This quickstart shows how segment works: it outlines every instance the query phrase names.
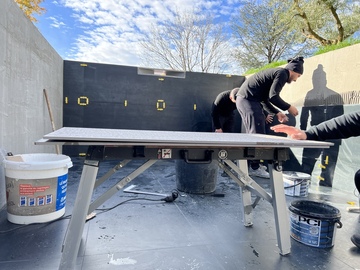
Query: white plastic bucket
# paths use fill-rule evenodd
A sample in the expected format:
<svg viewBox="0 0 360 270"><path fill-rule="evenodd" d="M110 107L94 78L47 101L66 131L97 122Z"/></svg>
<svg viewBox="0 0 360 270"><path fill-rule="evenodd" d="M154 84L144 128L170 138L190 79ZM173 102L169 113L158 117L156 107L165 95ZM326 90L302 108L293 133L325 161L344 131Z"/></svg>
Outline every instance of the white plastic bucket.
<svg viewBox="0 0 360 270"><path fill-rule="evenodd" d="M300 197L304 197L308 196L308 192L309 184L311 177L310 175L305 173L292 171L284 171L283 174L284 187L285 191L285 195L292 196Z"/></svg>
<svg viewBox="0 0 360 270"><path fill-rule="evenodd" d="M65 212L66 196L68 176L68 169L72 167L72 161L68 156L55 154L42 154L25 154L6 157L4 161L6 188L7 210L7 217L10 222L20 224L41 223L51 221L63 216Z"/></svg>

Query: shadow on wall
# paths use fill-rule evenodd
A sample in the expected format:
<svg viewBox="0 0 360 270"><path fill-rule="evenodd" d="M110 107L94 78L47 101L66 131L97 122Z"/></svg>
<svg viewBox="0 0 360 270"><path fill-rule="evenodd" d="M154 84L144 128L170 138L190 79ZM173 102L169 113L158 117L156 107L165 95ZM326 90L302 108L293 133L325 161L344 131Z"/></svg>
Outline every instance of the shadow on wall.
<svg viewBox="0 0 360 270"><path fill-rule="evenodd" d="M317 68L314 70L312 78L313 88L307 92L304 102L304 106L302 109L300 117L300 129L305 130L312 126L317 125L325 121L344 114L344 102L342 96L334 90L328 88L327 85L326 73L320 63ZM326 186L332 186L334 174L338 156L341 140L332 140L335 146L325 149L304 148L302 155L302 171L311 175L318 158L320 158L321 173L319 177L319 185Z"/></svg>
<svg viewBox="0 0 360 270"><path fill-rule="evenodd" d="M344 102L342 96L335 91L327 87L326 73L320 63L317 68L313 71L312 82L314 87L308 91L305 97L304 106L301 111L300 120L300 129L305 130L313 126L321 123L325 121L344 114ZM290 154L290 159L284 163L284 170L289 171L300 171L311 175L318 158L321 157L320 163L321 169L321 173L319 177L319 184L325 186L332 186L335 169L338 157L341 140L331 140L335 145L327 149L305 148L303 149L301 165L291 150ZM289 114L287 114L289 121L286 125L296 126L296 119ZM270 135L280 135L271 131L268 126L267 130ZM275 117L272 125L280 124Z"/></svg>

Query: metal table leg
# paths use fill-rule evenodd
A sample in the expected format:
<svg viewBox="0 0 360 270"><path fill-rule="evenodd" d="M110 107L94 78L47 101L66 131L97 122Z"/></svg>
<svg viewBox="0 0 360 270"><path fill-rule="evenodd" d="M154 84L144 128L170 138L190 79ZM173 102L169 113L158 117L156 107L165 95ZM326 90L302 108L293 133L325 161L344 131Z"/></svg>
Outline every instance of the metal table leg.
<svg viewBox="0 0 360 270"><path fill-rule="evenodd" d="M260 198L267 200L273 207L278 245L281 255L289 254L291 249L290 234L290 228L288 212L285 196L282 173L283 172L275 170L273 164L269 164L269 171L272 195L270 196L266 191L247 175L247 160L240 160L240 168L228 160L223 161L232 168L238 175L236 178L229 170L228 174L239 184L242 193L243 213L243 221L245 226L251 226L252 224L253 216L252 211L258 201L256 199L253 204L251 198L251 193L256 194ZM225 171L227 167L222 166Z"/></svg>
<svg viewBox="0 0 360 270"><path fill-rule="evenodd" d="M277 240L281 255L285 255L290 253L291 249L290 234L290 224L288 211L285 196L283 180L282 171L278 171L274 169L274 165L269 163L269 169L271 186L272 194L272 205L274 210L275 224L276 228Z"/></svg>
<svg viewBox="0 0 360 270"><path fill-rule="evenodd" d="M88 210L88 214L92 213L97 208L105 202L120 190L127 184L131 182L131 181L150 167L155 163L158 161L153 159L147 161L134 171L125 177L111 188L105 192L99 197L90 204Z"/></svg>
<svg viewBox="0 0 360 270"><path fill-rule="evenodd" d="M66 234L63 246L62 255L60 262L59 270L67 270L74 269L76 262L80 245L86 218L92 195L96 178L98 171L99 161L93 161L85 160L75 201L74 207L70 221L68 226L68 230Z"/></svg>
<svg viewBox="0 0 360 270"><path fill-rule="evenodd" d="M253 209L252 204L251 191L248 189L240 186L240 189L243 206L243 220L244 226L248 227L253 225L253 215L252 211ZM248 175L248 169L247 160L238 160L238 165L240 169L244 174Z"/></svg>

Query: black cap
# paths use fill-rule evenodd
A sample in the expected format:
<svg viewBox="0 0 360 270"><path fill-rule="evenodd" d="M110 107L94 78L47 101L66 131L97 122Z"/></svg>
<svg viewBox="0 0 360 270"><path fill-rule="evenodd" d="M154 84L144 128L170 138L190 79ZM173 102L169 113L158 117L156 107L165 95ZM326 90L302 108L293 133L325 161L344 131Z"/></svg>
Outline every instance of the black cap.
<svg viewBox="0 0 360 270"><path fill-rule="evenodd" d="M286 69L291 70L302 75L304 70L303 65L304 62L303 57L298 57L293 59L287 59L288 63L285 68Z"/></svg>

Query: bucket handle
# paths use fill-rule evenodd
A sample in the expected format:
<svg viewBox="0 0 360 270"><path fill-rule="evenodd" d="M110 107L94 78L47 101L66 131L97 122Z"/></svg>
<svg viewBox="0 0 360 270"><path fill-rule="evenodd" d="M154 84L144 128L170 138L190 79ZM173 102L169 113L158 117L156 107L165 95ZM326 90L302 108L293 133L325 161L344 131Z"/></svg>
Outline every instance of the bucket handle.
<svg viewBox="0 0 360 270"><path fill-rule="evenodd" d="M307 181L307 179L303 179L297 183L293 185L291 185L284 187L286 189L295 187L302 184L304 181Z"/></svg>
<svg viewBox="0 0 360 270"><path fill-rule="evenodd" d="M73 165L73 163L71 161L67 163L66 166L68 169L72 167Z"/></svg>
<svg viewBox="0 0 360 270"><path fill-rule="evenodd" d="M338 220L334 223L337 223L337 228L342 228L343 225L341 221L339 220Z"/></svg>

